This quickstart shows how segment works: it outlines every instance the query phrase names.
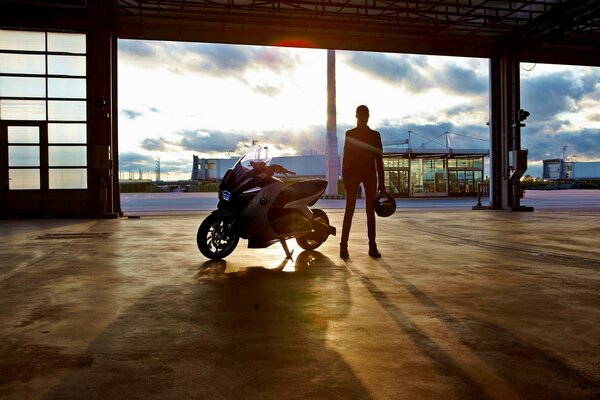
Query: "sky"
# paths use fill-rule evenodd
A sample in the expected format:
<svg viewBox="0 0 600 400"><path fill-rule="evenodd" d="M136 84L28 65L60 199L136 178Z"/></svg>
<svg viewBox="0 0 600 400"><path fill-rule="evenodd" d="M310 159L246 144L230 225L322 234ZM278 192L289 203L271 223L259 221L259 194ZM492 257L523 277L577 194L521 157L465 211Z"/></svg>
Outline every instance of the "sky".
<svg viewBox="0 0 600 400"><path fill-rule="evenodd" d="M118 56L119 90L119 141L121 177L127 178L129 170L154 179L155 158L160 158L162 179L187 179L191 176L192 154L202 157L227 157L241 154L255 140L268 147L272 156L324 153L325 148L326 104L326 50L178 42L119 40ZM440 148L445 145L444 133L448 132L452 148L489 149L489 63L484 59L364 52L336 51L336 80L338 149L342 151L344 132L355 125L355 108L361 104L369 105L371 115L369 126L381 132L383 143L406 139L410 130L412 147ZM522 108L532 112L522 131L522 147L529 149L529 173L538 177L541 173L541 159L561 157L563 146L568 145L567 158L577 161L600 160L600 68L523 64L521 71Z"/></svg>

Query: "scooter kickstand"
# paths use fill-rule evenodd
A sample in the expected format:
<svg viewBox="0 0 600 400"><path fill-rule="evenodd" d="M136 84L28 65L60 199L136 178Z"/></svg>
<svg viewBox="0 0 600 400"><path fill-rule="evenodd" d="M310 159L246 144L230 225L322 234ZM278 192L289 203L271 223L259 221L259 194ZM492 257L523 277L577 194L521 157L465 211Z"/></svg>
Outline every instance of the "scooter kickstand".
<svg viewBox="0 0 600 400"><path fill-rule="evenodd" d="M283 248L285 252L287 260L288 259L292 259L293 251L293 249L290 253L290 251L285 240L283 239L280 240L280 241Z"/></svg>

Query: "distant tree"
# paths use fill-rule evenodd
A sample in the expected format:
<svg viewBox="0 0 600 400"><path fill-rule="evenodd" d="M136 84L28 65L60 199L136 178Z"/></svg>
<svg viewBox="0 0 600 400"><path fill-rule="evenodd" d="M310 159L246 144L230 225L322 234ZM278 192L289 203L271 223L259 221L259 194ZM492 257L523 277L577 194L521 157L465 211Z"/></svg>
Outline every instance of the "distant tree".
<svg viewBox="0 0 600 400"><path fill-rule="evenodd" d="M521 180L521 182L526 183L533 183L535 181L533 177L531 175L527 174Z"/></svg>

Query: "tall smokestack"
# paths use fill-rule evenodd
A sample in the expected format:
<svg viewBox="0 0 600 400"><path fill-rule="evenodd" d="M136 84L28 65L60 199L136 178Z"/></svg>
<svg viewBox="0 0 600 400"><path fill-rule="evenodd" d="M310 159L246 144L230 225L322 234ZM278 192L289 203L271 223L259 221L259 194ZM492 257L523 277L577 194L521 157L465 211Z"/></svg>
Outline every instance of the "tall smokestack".
<svg viewBox="0 0 600 400"><path fill-rule="evenodd" d="M328 183L326 194L331 195L338 195L339 160L337 141L336 102L335 58L335 50L327 50L327 124L326 153L326 179Z"/></svg>
<svg viewBox="0 0 600 400"><path fill-rule="evenodd" d="M199 158L197 155L193 155L193 164L191 180L200 180L199 163Z"/></svg>

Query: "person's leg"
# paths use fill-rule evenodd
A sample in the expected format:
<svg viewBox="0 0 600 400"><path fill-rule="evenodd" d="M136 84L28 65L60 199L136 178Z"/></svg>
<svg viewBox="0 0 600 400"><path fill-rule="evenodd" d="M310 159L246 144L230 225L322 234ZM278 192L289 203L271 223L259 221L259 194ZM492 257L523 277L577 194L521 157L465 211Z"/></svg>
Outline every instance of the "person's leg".
<svg viewBox="0 0 600 400"><path fill-rule="evenodd" d="M376 196L377 186L375 178L370 177L363 180L363 184L365 192L365 209L367 217L367 222L369 245L369 254L373 257L380 257L380 254L377 248L376 241L376 228L375 213L374 209Z"/></svg>
<svg viewBox="0 0 600 400"><path fill-rule="evenodd" d="M357 194L359 182L355 180L345 176L344 181L344 185L346 193L346 202L340 246L340 254L343 258L347 258L347 244L348 240L353 216L355 209Z"/></svg>

